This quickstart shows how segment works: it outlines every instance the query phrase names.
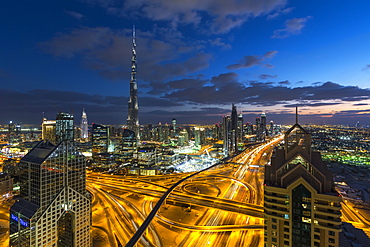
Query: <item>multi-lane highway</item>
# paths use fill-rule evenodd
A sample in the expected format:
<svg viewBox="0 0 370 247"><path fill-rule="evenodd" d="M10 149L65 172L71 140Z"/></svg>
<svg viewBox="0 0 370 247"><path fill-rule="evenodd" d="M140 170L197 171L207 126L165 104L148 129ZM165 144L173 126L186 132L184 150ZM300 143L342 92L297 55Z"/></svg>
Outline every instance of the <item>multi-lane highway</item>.
<svg viewBox="0 0 370 247"><path fill-rule="evenodd" d="M179 183L168 195L159 210L138 242L138 246L263 246L263 240L263 206L263 166L268 162L274 147L282 140L280 136L248 149L239 155L227 161L195 175L189 174L178 174L141 177L120 176L89 173L87 179L88 185L91 189L99 191L99 197L104 204L107 216L107 225L109 232L114 232L114 236L109 238L113 242L124 245L136 229L143 223L158 201L172 185ZM186 176L192 176L186 180Z"/></svg>

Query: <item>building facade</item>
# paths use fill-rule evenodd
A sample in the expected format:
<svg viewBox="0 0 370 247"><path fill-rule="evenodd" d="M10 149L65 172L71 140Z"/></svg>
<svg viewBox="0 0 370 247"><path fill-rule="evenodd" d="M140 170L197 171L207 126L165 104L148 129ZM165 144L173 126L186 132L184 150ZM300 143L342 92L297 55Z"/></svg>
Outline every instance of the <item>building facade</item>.
<svg viewBox="0 0 370 247"><path fill-rule="evenodd" d="M21 180L20 197L10 209L10 246L30 246L34 247L43 246L59 246L68 247L91 246L90 230L91 226L91 203L86 190L86 163L85 158L70 142L64 141L56 145L49 142L41 141L25 156L22 159L20 163L22 173Z"/></svg>
<svg viewBox="0 0 370 247"><path fill-rule="evenodd" d="M0 202L3 198L7 198L13 191L13 179L9 174L1 172L0 175Z"/></svg>
<svg viewBox="0 0 370 247"><path fill-rule="evenodd" d="M332 175L325 164L322 161L320 153L311 150L311 139L310 134L303 129L297 122L296 124L285 133L284 147L276 150L271 160L271 166L265 166L264 206L265 224L265 247L293 247L297 246L304 247L318 246L325 247L339 247L339 234L341 231L341 203L341 198L334 189Z"/></svg>

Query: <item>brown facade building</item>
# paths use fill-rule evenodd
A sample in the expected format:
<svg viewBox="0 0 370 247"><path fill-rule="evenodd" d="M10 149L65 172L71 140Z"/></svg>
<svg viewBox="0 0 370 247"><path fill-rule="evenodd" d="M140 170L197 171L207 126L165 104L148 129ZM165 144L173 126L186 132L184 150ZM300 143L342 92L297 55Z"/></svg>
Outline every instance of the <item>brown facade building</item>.
<svg viewBox="0 0 370 247"><path fill-rule="evenodd" d="M339 247L339 234L341 231L341 198L335 191L332 176L326 165L322 161L320 152L311 151L311 135L297 123L286 132L284 140L284 146L276 149L271 161L271 166L266 166L265 171L264 203L265 225L265 246L272 247L291 247L295 246L306 247L316 246L327 247Z"/></svg>

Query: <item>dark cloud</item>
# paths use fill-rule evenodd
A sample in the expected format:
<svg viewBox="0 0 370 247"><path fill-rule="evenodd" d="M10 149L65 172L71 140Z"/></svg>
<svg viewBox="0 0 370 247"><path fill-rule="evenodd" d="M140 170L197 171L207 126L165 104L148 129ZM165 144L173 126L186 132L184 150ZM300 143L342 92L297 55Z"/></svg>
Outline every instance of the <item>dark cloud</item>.
<svg viewBox="0 0 370 247"><path fill-rule="evenodd" d="M365 100L370 98L370 89L363 89L353 86L343 86L335 83L329 82L314 86L296 87L288 87L289 83L285 82L279 83L276 87L273 83L251 82L247 83L236 81L237 75L231 74L223 74L212 78L211 83L206 86L192 86L167 93L164 97L181 102L188 102L204 104L229 104L235 102L241 102L256 105L272 106L279 104L288 104L289 101L315 101L336 100L340 101ZM319 103L313 102L318 104L310 106L319 106Z"/></svg>
<svg viewBox="0 0 370 247"><path fill-rule="evenodd" d="M278 84L283 85L287 85L292 84L287 80L283 81L278 82Z"/></svg>
<svg viewBox="0 0 370 247"><path fill-rule="evenodd" d="M266 58L271 58L279 51L269 51L262 55L263 56L257 55L251 55L245 56L241 59L239 63L227 66L228 69L233 70L243 68L248 68L257 65L262 65L265 63L263 63ZM267 67L271 67L273 65L267 64L265 64Z"/></svg>
<svg viewBox="0 0 370 247"><path fill-rule="evenodd" d="M283 105L283 107L290 107L288 108L295 107L311 107L324 106L337 105L342 103L338 102L333 102L329 103L323 102L319 102L321 103L301 103L295 104Z"/></svg>
<svg viewBox="0 0 370 247"><path fill-rule="evenodd" d="M368 105L370 104L364 103L356 103L358 104L353 104L353 106L363 106Z"/></svg>
<svg viewBox="0 0 370 247"><path fill-rule="evenodd" d="M96 70L103 76L113 80L125 78L129 78L131 62L132 30L127 29L119 30L115 30L105 27L100 27L92 28L84 27L77 29L73 29L67 33L60 33L50 40L45 42L39 43L39 47L46 52L53 54L56 58L70 58L77 57L81 59L85 66L91 69ZM140 72L139 80L150 81L157 81L170 79L175 76L181 76L201 70L208 67L211 55L198 50L197 45L190 42L186 45L176 38L172 39L163 39L164 41L154 38L155 34L150 32L141 32L137 29L137 48L138 72ZM155 29L161 33L163 29ZM173 36L179 36L174 33Z"/></svg>
<svg viewBox="0 0 370 247"><path fill-rule="evenodd" d="M227 1L221 0L198 0L184 1L162 0L125 1L121 0L116 1L110 0L80 0L93 4L97 4L105 8L109 13L117 15L123 15L130 18L135 18L136 16L145 17L151 20L158 21L165 21L169 22L171 26L176 28L180 25L194 25L203 30L210 33L226 33L231 29L240 26L252 17L266 15L276 10L282 9L286 4L287 0L259 0L261 1L247 0L242 1L236 0L231 0Z"/></svg>
<svg viewBox="0 0 370 247"><path fill-rule="evenodd" d="M221 86L229 83L233 83L237 82L237 78L238 76L237 74L233 72L229 72L229 73L220 74L220 75L212 77L211 82L212 83L217 86Z"/></svg>
<svg viewBox="0 0 370 247"><path fill-rule="evenodd" d="M306 16L308 17L300 18L295 18L287 20L286 20L285 24L285 28L281 29L275 30L273 35L272 38L284 38L294 35L300 34L307 21L308 20L312 17L310 16Z"/></svg>
<svg viewBox="0 0 370 247"><path fill-rule="evenodd" d="M368 64L361 70L365 71L369 69L370 68L370 64Z"/></svg>
<svg viewBox="0 0 370 247"><path fill-rule="evenodd" d="M278 76L276 75L262 74L258 76L260 77L259 78L262 80L265 80L271 78L275 78Z"/></svg>

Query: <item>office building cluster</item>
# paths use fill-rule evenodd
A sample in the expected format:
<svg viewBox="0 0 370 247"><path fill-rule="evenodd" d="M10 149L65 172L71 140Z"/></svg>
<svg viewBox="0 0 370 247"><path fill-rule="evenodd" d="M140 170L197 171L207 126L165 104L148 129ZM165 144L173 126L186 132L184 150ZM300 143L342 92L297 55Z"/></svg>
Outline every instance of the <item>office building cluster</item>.
<svg viewBox="0 0 370 247"><path fill-rule="evenodd" d="M221 131L220 135L221 135L223 142L223 148L225 156L234 154L243 149L244 145L243 145L246 141L259 142L264 141L267 136L273 136L281 133L281 126L276 124L271 120L269 126L267 125L266 114L262 112L261 117L257 117L254 125L248 121L244 126L244 122L242 113L237 113L236 105L232 104L232 108L231 115L224 116L220 125Z"/></svg>

